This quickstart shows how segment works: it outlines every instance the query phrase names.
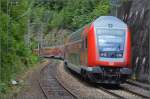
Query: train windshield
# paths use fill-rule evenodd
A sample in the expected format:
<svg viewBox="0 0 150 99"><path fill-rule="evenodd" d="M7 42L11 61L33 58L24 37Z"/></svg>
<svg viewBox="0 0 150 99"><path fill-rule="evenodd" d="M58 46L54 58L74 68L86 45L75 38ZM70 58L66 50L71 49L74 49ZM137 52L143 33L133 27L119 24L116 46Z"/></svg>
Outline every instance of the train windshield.
<svg viewBox="0 0 150 99"><path fill-rule="evenodd" d="M100 57L107 58L122 58L123 56L125 41L125 30L113 29L98 29L96 30L97 38L97 43L99 51Z"/></svg>

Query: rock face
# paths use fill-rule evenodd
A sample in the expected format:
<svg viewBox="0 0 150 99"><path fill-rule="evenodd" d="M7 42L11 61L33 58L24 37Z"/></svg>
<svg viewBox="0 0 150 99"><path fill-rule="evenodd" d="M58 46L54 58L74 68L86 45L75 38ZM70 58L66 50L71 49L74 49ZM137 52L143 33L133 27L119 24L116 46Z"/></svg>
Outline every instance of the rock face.
<svg viewBox="0 0 150 99"><path fill-rule="evenodd" d="M132 58L133 72L133 76L138 80L145 82L150 83L150 74L149 57L149 45L150 23L150 0L126 0L118 10L119 10L118 13L119 18L120 18L128 24L131 32L132 46Z"/></svg>

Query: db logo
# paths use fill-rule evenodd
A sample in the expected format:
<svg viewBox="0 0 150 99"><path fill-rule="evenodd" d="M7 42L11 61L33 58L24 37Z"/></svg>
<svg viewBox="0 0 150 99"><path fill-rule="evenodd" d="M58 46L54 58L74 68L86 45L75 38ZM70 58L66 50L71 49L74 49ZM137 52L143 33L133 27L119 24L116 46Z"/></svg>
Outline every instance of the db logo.
<svg viewBox="0 0 150 99"><path fill-rule="evenodd" d="M114 62L109 62L109 65L114 65Z"/></svg>

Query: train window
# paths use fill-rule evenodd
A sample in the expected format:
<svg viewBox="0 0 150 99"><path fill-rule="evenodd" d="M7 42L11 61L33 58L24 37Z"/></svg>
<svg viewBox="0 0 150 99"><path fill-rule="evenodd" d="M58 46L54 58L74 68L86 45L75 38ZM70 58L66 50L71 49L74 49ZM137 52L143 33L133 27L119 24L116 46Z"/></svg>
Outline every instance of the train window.
<svg viewBox="0 0 150 99"><path fill-rule="evenodd" d="M87 37L85 38L83 38L82 41L82 48L87 48Z"/></svg>
<svg viewBox="0 0 150 99"><path fill-rule="evenodd" d="M85 41L85 48L89 47L88 46L88 45L87 42L88 44L87 38L86 36Z"/></svg>
<svg viewBox="0 0 150 99"><path fill-rule="evenodd" d="M84 50L84 37L82 40L82 47Z"/></svg>
<svg viewBox="0 0 150 99"><path fill-rule="evenodd" d="M100 53L100 57L111 58L122 58L123 56L124 49L125 43L125 30L113 29L97 29L96 32L97 36L97 40L98 48Z"/></svg>
<svg viewBox="0 0 150 99"><path fill-rule="evenodd" d="M70 35L70 42L76 41L81 39L81 35L83 31L84 28L82 28L78 30Z"/></svg>
<svg viewBox="0 0 150 99"><path fill-rule="evenodd" d="M71 53L69 56L69 61L73 64L78 65L76 66L80 65L80 54L78 53Z"/></svg>

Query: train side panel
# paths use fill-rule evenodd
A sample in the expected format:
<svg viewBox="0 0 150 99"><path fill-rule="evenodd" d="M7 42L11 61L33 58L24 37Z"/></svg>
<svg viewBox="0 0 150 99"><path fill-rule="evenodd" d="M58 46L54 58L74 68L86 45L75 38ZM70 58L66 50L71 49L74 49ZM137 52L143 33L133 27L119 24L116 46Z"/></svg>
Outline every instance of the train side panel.
<svg viewBox="0 0 150 99"><path fill-rule="evenodd" d="M71 69L77 72L78 73L80 73L82 65L83 64L85 64L85 60L86 54L84 51L86 50L83 49L83 45L82 44L84 43L82 37L84 35L82 35L84 28L81 29L76 32L71 34L68 38L68 40L65 46L65 59L67 62L67 66Z"/></svg>

